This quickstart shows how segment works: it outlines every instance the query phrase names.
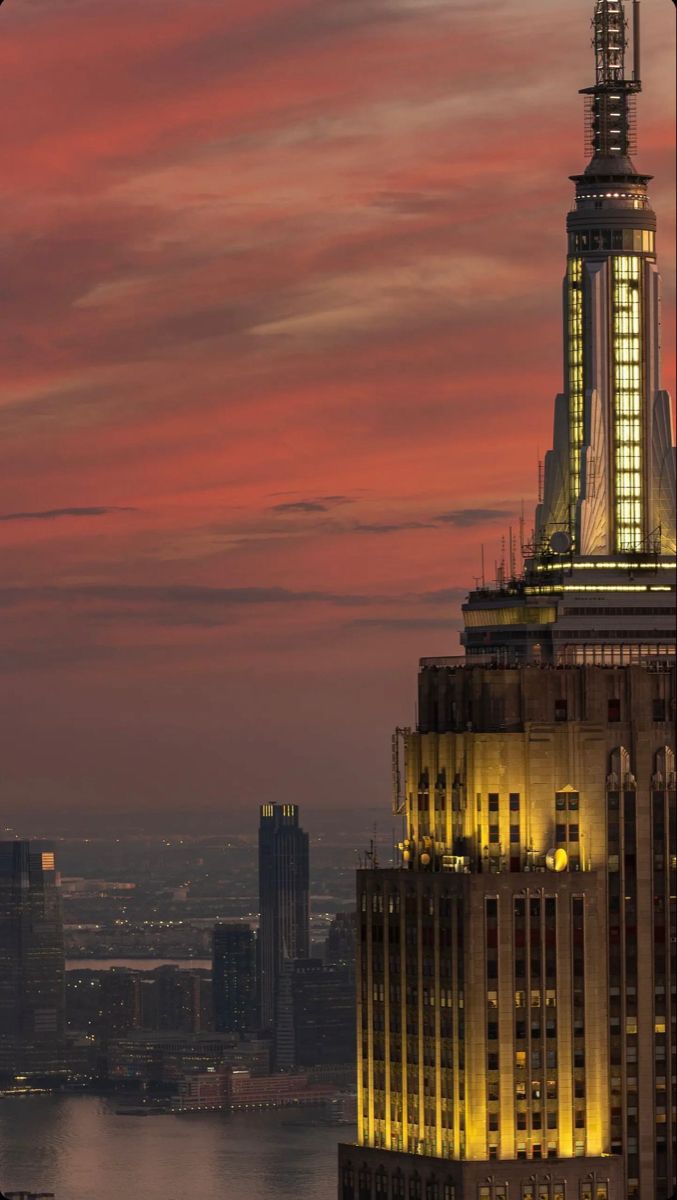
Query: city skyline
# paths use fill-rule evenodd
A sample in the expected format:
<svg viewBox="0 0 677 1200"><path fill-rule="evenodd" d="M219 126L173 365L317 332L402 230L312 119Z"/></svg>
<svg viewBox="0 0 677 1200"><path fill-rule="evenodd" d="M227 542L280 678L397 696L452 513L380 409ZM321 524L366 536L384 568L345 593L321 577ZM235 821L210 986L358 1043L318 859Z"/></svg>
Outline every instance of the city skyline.
<svg viewBox="0 0 677 1200"><path fill-rule="evenodd" d="M5 448L0 510L4 561L5 805L83 807L178 807L186 801L252 807L263 795L315 803L320 779L327 808L350 792L387 800L387 734L408 708L410 671L419 653L454 653L462 597L480 571L478 545L484 541L490 570L500 538L535 497L537 459L549 444L552 394L561 384L559 296L566 178L581 161L580 111L564 103L585 78L587 2L568 5L324 5L322 19L300 3L249 6L247 22L210 4L118 6L113 14L93 5L2 6L3 96L14 117L3 130L10 200L6 207ZM671 5L644 3L646 80L640 120L643 165L656 176L651 195L660 220L666 339L672 330ZM674 344L664 346L664 384L674 391ZM528 342L538 345L525 383L522 367ZM468 450L480 438L491 473ZM293 735L300 721L308 732L301 755Z"/></svg>

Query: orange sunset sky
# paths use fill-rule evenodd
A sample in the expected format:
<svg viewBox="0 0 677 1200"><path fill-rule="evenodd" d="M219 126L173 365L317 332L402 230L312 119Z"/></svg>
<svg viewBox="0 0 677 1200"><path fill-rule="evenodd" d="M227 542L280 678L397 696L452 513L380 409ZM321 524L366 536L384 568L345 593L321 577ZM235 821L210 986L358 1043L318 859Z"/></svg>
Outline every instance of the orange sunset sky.
<svg viewBox="0 0 677 1200"><path fill-rule="evenodd" d="M103 0L7 0L0 9L1 275L0 666L0 816L15 828L30 813L223 809L225 816L276 798L314 807L375 807L388 821L390 730L413 720L417 657L458 652L459 602L479 570L483 542L489 571L523 498L530 521L539 461L550 441L553 395L561 388L561 282L571 175L584 167L582 87L593 81L589 0ZM670 0L644 0L638 166L652 173L664 291L664 385L674 390L674 7Z"/></svg>

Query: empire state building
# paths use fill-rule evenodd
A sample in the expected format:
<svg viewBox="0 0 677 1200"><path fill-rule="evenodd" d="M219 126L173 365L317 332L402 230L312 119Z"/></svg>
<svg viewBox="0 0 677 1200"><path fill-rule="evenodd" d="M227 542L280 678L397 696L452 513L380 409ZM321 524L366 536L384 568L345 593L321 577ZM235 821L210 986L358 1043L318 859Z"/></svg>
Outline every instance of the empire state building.
<svg viewBox="0 0 677 1200"><path fill-rule="evenodd" d="M357 877L357 1144L340 1146L338 1200L670 1200L677 1185L677 807L675 760L675 463L669 397L660 387L660 297L656 258L656 221L648 195L649 176L634 167L634 107L639 89L639 5L632 4L632 63L628 69L628 25L622 0L596 0L593 17L595 83L584 90L590 162L574 181L576 198L567 219L568 254L564 287L565 372L555 407L553 448L546 457L534 530L521 572L501 566L495 584L476 587L463 606L465 657L421 659L416 726L397 729L393 739L393 805L404 826L396 868L359 870Z"/></svg>

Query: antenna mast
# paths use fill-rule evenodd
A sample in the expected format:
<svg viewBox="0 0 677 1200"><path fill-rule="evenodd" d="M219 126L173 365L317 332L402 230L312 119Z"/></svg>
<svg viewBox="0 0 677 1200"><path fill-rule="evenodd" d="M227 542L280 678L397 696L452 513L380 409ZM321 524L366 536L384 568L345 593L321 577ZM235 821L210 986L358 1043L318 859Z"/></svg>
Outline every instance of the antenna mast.
<svg viewBox="0 0 677 1200"><path fill-rule="evenodd" d="M633 77L629 80L625 75L625 52L628 44L626 35L627 25L623 0L596 0L592 24L596 79L595 86L581 90L587 99L586 118L588 148L594 159L627 158L635 149L635 93L641 91L639 54L640 46L639 0L633 0Z"/></svg>

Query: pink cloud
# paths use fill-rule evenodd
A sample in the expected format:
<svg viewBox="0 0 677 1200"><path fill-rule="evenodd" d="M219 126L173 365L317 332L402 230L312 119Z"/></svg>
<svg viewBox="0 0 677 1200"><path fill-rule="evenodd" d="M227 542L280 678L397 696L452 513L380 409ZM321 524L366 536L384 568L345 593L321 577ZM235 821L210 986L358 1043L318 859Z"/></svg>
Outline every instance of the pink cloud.
<svg viewBox="0 0 677 1200"><path fill-rule="evenodd" d="M246 6L150 1L52 3L3 7L0 58L4 176L0 515L79 509L82 516L1 522L6 586L2 640L5 669L21 702L7 706L8 773L24 797L39 794L24 768L29 745L44 747L43 772L59 796L79 792L77 749L87 731L87 779L102 803L112 803L125 782L104 730L116 727L141 795L155 801L162 730L186 726L182 756L168 752L165 798L178 804L196 777L209 800L229 787L248 800L273 778L266 766L252 781L248 742L258 694L266 697L262 760L273 754L289 791L311 801L328 758L336 764L335 804L357 777L379 794L389 725L411 714L417 654L454 651L458 601L425 597L473 583L483 538L489 563L524 496L528 523L538 460L550 441L553 396L561 386L559 287L564 265L564 217L571 200L570 175L582 166L582 105L575 91L590 79L589 3L408 4L401 0L256 0ZM647 4L644 31L646 90L640 101L640 164L653 171L665 289L664 381L674 381L674 206L669 13ZM132 590L149 588L280 589L298 599L233 604L151 603ZM292 751L289 692L299 695L315 748L301 779ZM344 497L323 511L274 512L278 498ZM501 514L466 526L437 518L460 510ZM50 696L66 712L50 728ZM333 743L337 726L345 739L345 764ZM223 752L228 726L236 745Z"/></svg>

